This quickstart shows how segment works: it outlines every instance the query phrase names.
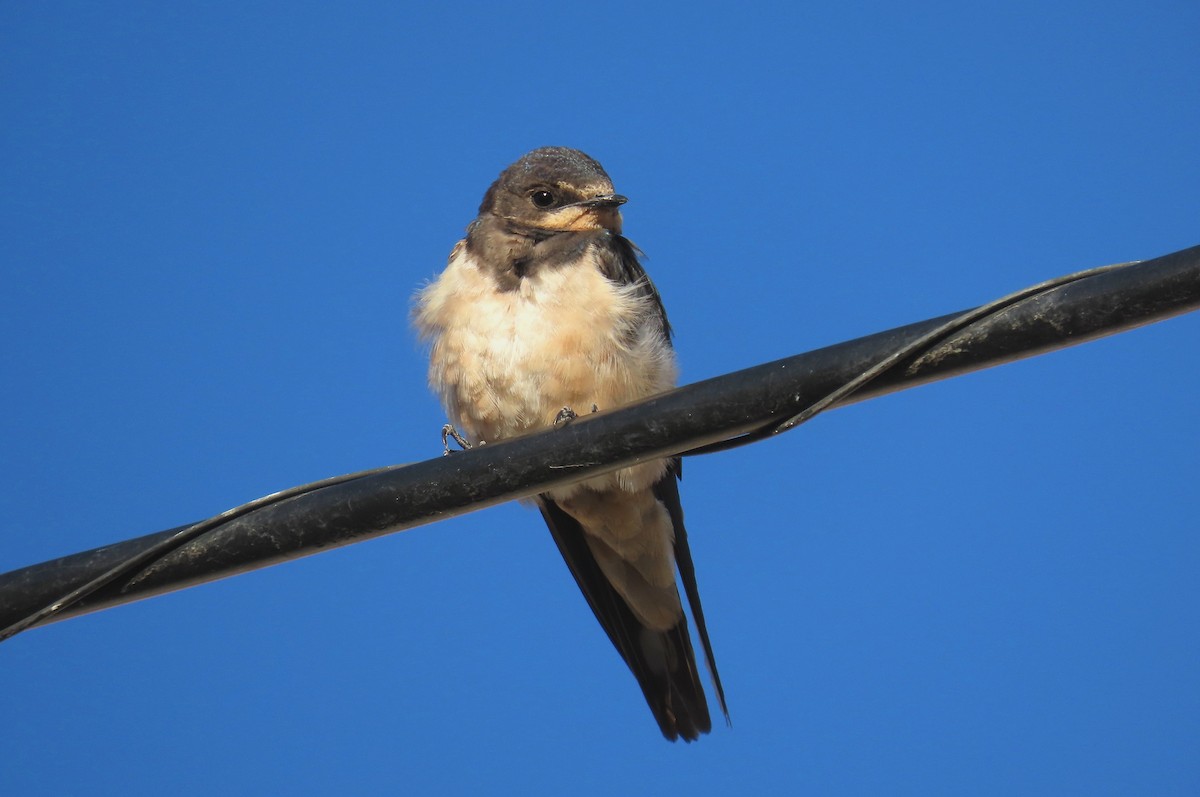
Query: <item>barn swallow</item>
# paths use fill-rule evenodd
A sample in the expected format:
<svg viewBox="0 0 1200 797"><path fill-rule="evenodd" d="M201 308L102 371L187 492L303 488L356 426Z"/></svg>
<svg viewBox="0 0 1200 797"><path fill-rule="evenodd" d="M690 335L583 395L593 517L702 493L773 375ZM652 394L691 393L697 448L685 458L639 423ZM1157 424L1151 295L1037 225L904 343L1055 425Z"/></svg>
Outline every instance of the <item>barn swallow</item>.
<svg viewBox="0 0 1200 797"><path fill-rule="evenodd" d="M430 382L454 425L476 443L497 441L553 425L568 408L612 409L675 387L677 367L662 299L638 260L639 250L622 235L621 197L599 163L576 149L549 147L533 150L505 169L488 189L465 238L453 248L445 271L418 295L413 319L422 337L431 343ZM711 729L711 721L676 581L677 566L723 714L728 714L698 595L677 486L682 467L678 458L643 463L542 494L535 500L562 555L600 623L634 675L665 738L691 741Z"/></svg>

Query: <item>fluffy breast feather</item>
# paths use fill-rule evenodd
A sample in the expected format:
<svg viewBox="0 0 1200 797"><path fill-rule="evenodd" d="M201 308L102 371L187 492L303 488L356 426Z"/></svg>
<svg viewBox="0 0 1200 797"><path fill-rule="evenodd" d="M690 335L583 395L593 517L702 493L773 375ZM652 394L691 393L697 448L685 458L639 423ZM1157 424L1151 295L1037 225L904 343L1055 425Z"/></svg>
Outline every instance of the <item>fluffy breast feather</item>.
<svg viewBox="0 0 1200 797"><path fill-rule="evenodd" d="M516 290L501 290L495 277L480 266L460 242L442 275L420 293L414 319L423 337L432 342L429 379L456 426L477 440L498 440L549 425L564 405L584 414L594 405L607 410L668 389L675 384L676 368L673 352L663 332L655 303L635 286L615 283L600 273L593 250L586 251L577 263L537 270L522 279Z"/></svg>

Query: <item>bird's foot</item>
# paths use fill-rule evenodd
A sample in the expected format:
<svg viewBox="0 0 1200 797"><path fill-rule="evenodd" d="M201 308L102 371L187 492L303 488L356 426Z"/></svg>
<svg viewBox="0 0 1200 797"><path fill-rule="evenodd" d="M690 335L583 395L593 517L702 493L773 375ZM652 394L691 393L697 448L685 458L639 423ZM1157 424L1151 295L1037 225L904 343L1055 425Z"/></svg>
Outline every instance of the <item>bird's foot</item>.
<svg viewBox="0 0 1200 797"><path fill-rule="evenodd" d="M553 426L557 427L565 425L576 419L578 417L576 412L569 407L564 406L557 414L553 421Z"/></svg>
<svg viewBox="0 0 1200 797"><path fill-rule="evenodd" d="M569 406L564 406L557 414L552 423L553 427L559 427L570 423L579 417L577 413ZM597 405L593 404L590 410L593 414L599 411Z"/></svg>
<svg viewBox="0 0 1200 797"><path fill-rule="evenodd" d="M442 427L441 434L441 438L444 449L443 455L447 456L451 454L452 450L449 445L449 439L451 438L464 450L471 450L473 446L452 424L448 423Z"/></svg>

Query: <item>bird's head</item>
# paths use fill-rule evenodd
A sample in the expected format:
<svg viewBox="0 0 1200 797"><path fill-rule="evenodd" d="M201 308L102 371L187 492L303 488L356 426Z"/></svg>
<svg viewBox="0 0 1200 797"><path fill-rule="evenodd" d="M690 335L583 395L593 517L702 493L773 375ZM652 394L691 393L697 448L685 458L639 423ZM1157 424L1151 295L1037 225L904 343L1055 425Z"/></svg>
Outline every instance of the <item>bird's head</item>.
<svg viewBox="0 0 1200 797"><path fill-rule="evenodd" d="M521 225L541 230L581 232L604 229L617 233L621 232L621 215L618 208L627 201L626 197L615 194L611 180L599 163L580 151L562 147L545 147L530 152L505 169L487 191L479 210L480 217L490 215Z"/></svg>

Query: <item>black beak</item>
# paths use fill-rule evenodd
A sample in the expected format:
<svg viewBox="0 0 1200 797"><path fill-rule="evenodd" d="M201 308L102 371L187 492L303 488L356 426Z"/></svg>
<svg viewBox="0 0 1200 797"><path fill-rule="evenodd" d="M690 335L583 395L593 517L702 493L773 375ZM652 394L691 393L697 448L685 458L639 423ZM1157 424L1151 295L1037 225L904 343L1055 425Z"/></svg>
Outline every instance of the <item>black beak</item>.
<svg viewBox="0 0 1200 797"><path fill-rule="evenodd" d="M616 194L609 194L595 197L575 203L575 206L591 208L614 208L620 206L628 201L627 197Z"/></svg>

